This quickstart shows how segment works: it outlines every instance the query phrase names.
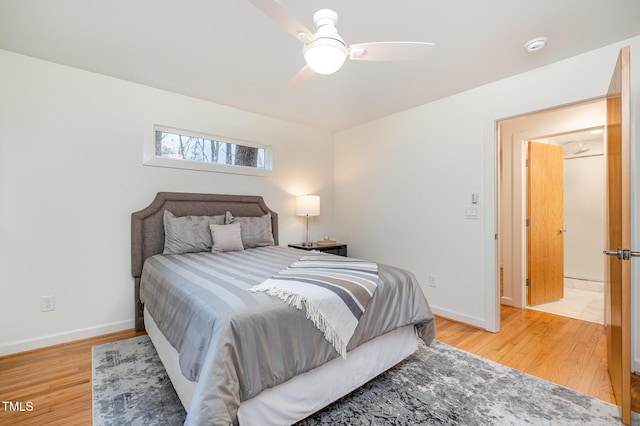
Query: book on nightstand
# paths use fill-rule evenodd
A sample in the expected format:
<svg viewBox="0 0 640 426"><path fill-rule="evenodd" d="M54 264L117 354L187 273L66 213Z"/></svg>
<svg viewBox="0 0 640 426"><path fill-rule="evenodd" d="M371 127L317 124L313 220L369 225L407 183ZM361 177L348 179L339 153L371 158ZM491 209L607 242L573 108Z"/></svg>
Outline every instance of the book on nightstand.
<svg viewBox="0 0 640 426"><path fill-rule="evenodd" d="M336 245L336 241L334 240L318 240L317 242L317 246L331 246Z"/></svg>

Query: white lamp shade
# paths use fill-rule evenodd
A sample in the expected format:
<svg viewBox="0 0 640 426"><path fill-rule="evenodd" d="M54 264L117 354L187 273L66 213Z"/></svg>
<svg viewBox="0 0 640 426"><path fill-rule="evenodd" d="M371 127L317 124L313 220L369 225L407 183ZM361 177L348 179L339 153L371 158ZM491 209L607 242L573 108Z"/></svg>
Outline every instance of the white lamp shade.
<svg viewBox="0 0 640 426"><path fill-rule="evenodd" d="M296 215L301 216L320 216L320 197L317 195L303 195L296 198Z"/></svg>
<svg viewBox="0 0 640 426"><path fill-rule="evenodd" d="M308 65L316 73L325 75L334 73L341 68L345 61L347 56L347 49L345 45L336 39L328 38L320 38L307 45L303 49L303 54Z"/></svg>

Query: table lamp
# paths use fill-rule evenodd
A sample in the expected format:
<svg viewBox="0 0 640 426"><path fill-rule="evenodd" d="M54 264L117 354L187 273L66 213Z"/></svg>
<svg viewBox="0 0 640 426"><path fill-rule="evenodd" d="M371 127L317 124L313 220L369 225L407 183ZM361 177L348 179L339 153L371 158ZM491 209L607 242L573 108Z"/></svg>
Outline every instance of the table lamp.
<svg viewBox="0 0 640 426"><path fill-rule="evenodd" d="M296 198L296 215L306 217L306 238L302 245L309 248L312 244L309 238L309 216L320 216L320 197L317 195L303 195Z"/></svg>

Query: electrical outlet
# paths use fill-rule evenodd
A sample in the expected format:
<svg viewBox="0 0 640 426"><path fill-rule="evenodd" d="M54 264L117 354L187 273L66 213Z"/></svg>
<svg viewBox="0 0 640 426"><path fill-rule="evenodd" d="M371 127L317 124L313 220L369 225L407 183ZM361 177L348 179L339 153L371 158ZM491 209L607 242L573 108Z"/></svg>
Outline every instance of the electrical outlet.
<svg viewBox="0 0 640 426"><path fill-rule="evenodd" d="M437 287L437 277L434 275L429 275L428 278L428 283L430 287Z"/></svg>
<svg viewBox="0 0 640 426"><path fill-rule="evenodd" d="M465 207L465 219L478 219L478 208L476 207Z"/></svg>
<svg viewBox="0 0 640 426"><path fill-rule="evenodd" d="M44 312L51 311L55 310L55 296L51 295L49 296L42 296L41 299L41 312Z"/></svg>

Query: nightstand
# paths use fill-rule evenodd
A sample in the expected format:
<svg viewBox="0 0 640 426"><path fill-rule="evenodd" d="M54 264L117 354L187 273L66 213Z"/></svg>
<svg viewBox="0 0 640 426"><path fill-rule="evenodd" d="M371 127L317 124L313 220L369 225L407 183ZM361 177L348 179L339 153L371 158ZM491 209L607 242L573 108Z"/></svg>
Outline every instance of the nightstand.
<svg viewBox="0 0 640 426"><path fill-rule="evenodd" d="M347 244L337 243L334 245L322 246L318 246L317 243L314 243L310 246L305 246L301 243L297 244L289 244L288 247L309 251L314 250L346 257L347 255Z"/></svg>

